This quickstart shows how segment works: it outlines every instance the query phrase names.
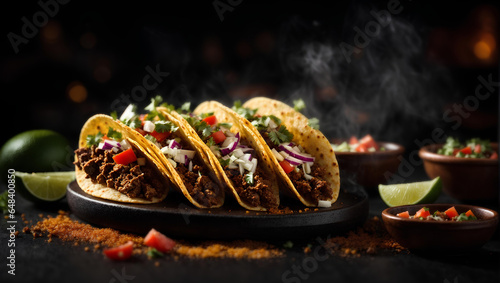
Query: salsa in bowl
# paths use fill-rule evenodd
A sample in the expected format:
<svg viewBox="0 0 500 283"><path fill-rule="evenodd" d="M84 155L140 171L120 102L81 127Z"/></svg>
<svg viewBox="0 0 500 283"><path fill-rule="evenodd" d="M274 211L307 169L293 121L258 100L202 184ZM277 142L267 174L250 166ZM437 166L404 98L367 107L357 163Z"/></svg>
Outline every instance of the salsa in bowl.
<svg viewBox="0 0 500 283"><path fill-rule="evenodd" d="M477 206L460 204L419 204L417 205L406 205L387 208L382 213L382 217L385 226L388 232L398 243L410 249L423 250L454 250L471 249L480 247L490 240L494 233L497 227L499 219L496 211L486 208ZM433 220L426 218L410 218L399 216L398 215L406 212L410 215L415 215L425 207L427 208L430 215L437 211L444 213L453 206L458 215L472 213L476 219L471 219L467 221L441 221Z"/></svg>

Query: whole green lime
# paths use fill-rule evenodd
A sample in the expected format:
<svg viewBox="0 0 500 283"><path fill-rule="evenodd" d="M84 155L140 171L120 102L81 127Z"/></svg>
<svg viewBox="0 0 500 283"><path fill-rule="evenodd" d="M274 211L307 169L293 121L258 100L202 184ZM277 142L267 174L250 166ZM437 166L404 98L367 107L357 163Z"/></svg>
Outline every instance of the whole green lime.
<svg viewBox="0 0 500 283"><path fill-rule="evenodd" d="M59 133L50 130L42 129L23 132L11 138L4 144L0 150L0 173L3 183L7 184L8 170L11 169L18 171L31 173L34 172L50 172L72 170L71 165L74 154L72 149L67 139ZM30 196L26 195L21 182L16 182L16 191L18 191L26 198L30 199Z"/></svg>

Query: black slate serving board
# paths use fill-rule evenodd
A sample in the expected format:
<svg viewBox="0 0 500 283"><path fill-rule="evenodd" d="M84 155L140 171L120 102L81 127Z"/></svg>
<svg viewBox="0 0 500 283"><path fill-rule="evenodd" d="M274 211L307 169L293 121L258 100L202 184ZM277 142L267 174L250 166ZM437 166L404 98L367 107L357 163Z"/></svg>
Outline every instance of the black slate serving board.
<svg viewBox="0 0 500 283"><path fill-rule="evenodd" d="M69 184L67 190L67 198L70 209L79 218L97 226L112 228L133 233L146 234L152 227L172 237L207 239L302 239L323 235L343 232L362 224L368 216L368 196L362 191L356 192L341 190L338 200L329 208L312 208L304 212L305 207L298 201L282 198L282 206L288 207L295 212L287 214L273 214L266 212L247 211L228 198L222 208L206 210L195 208L181 195L171 192L164 201L156 204L128 204L97 198L86 194L75 181Z"/></svg>

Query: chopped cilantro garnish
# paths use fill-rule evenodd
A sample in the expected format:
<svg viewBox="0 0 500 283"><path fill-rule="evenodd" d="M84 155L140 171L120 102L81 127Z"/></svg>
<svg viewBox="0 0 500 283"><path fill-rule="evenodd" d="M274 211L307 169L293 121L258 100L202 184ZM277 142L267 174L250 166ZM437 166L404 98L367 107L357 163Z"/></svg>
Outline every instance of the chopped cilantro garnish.
<svg viewBox="0 0 500 283"><path fill-rule="evenodd" d="M319 130L319 119L314 117L315 118L310 118L308 122L308 125L314 129Z"/></svg>
<svg viewBox="0 0 500 283"><path fill-rule="evenodd" d="M115 140L121 140L122 138L122 133L119 133L121 132L115 130L111 127L109 127L107 135L107 137Z"/></svg>
<svg viewBox="0 0 500 283"><path fill-rule="evenodd" d="M147 110L151 112L156 110L156 106L157 107L162 103L163 99L160 95L157 95L157 96L151 99L151 103L149 105L145 107L145 110Z"/></svg>
<svg viewBox="0 0 500 283"><path fill-rule="evenodd" d="M454 220L458 221L462 221L477 220L477 219L478 218L473 215L467 216L466 213L462 213Z"/></svg>
<svg viewBox="0 0 500 283"><path fill-rule="evenodd" d="M178 109L180 113L184 112L188 112L187 113L191 112L191 102L186 102Z"/></svg>
<svg viewBox="0 0 500 283"><path fill-rule="evenodd" d="M147 256L150 258L159 258L164 256L164 254L156 249L157 248L149 248L147 252Z"/></svg>
<svg viewBox="0 0 500 283"><path fill-rule="evenodd" d="M306 108L305 102L300 98L298 99L293 101L294 106L294 110L299 111L297 112L301 112L304 109Z"/></svg>
<svg viewBox="0 0 500 283"><path fill-rule="evenodd" d="M174 125L171 121L160 120L155 122L155 131L157 131L159 133L170 132L174 132L178 130L178 127Z"/></svg>
<svg viewBox="0 0 500 283"><path fill-rule="evenodd" d="M270 131L268 134L272 142L276 145L278 145L282 143L291 142L293 138L293 134L288 131L285 126L281 125L277 130Z"/></svg>
<svg viewBox="0 0 500 283"><path fill-rule="evenodd" d="M229 159L224 159L220 158L219 161L220 165L223 167L228 166L230 163L230 159L228 158Z"/></svg>
<svg viewBox="0 0 500 283"><path fill-rule="evenodd" d="M157 141L157 139L153 136L148 134L143 137L145 138L151 142L154 143L158 142Z"/></svg>
<svg viewBox="0 0 500 283"><path fill-rule="evenodd" d="M250 172L246 174L245 177L245 182L250 185L253 185L254 180L253 179L253 174L254 173Z"/></svg>
<svg viewBox="0 0 500 283"><path fill-rule="evenodd" d="M95 135L88 135L86 138L86 140L87 146L92 147L90 146L96 145L97 146L100 142L104 136L105 135L100 132L99 132Z"/></svg>
<svg viewBox="0 0 500 283"><path fill-rule="evenodd" d="M257 111L257 109L253 109L242 107L241 101L237 100L238 101L235 101L233 106L232 109L237 113L242 116L246 119L251 121L255 119L254 117Z"/></svg>

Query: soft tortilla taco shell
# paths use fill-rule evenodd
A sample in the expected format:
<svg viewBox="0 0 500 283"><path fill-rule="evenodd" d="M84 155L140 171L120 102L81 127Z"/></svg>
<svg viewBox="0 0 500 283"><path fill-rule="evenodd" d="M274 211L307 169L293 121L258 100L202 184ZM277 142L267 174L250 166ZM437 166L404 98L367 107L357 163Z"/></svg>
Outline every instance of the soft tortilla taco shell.
<svg viewBox="0 0 500 283"><path fill-rule="evenodd" d="M177 130L180 135L183 142L189 143L193 149L197 151L195 158L200 158L200 162L206 166L209 172L209 176L218 186L220 190L217 194L217 204L209 207L203 205L198 202L191 196L182 179L176 170L157 146L145 138L138 132L120 122L121 125L129 130L131 136L141 144L151 156L155 157L161 164L165 171L165 173L174 185L174 189L181 193L194 205L199 208L217 208L222 206L225 200L224 187L211 163L210 159L206 156L206 152L202 151L197 143L192 139L188 130L191 128L188 123L187 127L184 122L183 124L184 119L177 119L169 113L169 112L166 108L158 107L157 110L165 116L165 118L175 124L179 129Z"/></svg>
<svg viewBox="0 0 500 283"><path fill-rule="evenodd" d="M306 152L315 157L315 161L320 168L325 168L326 174L322 177L331 187L333 191L332 197L326 200L332 203L336 201L338 197L340 189L340 183L339 168L335 154L328 139L318 130L314 129L308 125L308 118L283 102L263 97L258 97L248 100L242 107L253 109L258 109L256 115L273 115L282 120L282 122L294 136L293 142L302 146ZM317 204L310 202L300 195L287 175L279 164L276 158L271 158L271 163L287 185L279 188L286 194L297 198L304 204L308 206L317 206ZM271 151L258 131L247 121L246 125L254 129L253 133L258 135L257 139L266 146L266 151L273 156Z"/></svg>
<svg viewBox="0 0 500 283"><path fill-rule="evenodd" d="M242 118L237 113L230 109L215 101L207 101L199 105L193 112L194 114L211 113L213 111L219 122L225 122L232 123L233 126L231 130L234 132L239 132L242 138L247 142L250 147L254 148L256 155L259 159L259 166L268 177L269 175L271 184L270 189L275 200L279 205L279 188L276 178L272 178L274 175L274 170L272 169L270 159L267 154L263 149L261 144L257 141L247 127L243 126ZM191 135L197 137L197 142L203 151L207 152L211 160L213 165L217 170L218 175L227 185L228 192L234 197L241 206L249 210L264 211L268 209L262 206L253 207L243 201L238 194L233 183L226 175L216 156L212 153L210 149L199 137L195 130L186 123L191 129ZM176 115L180 117L180 115L172 113Z"/></svg>
<svg viewBox="0 0 500 283"><path fill-rule="evenodd" d="M164 178L163 185L164 192L160 198L153 198L150 200L139 198L132 198L116 190L101 184L92 182L90 178L86 178L87 174L82 170L75 166L75 171L77 183L83 191L93 196L119 202L145 204L158 203L165 199L168 193L169 187L169 181L163 170L161 168L161 164L154 158L137 142L133 139L127 129L123 128L120 124L113 120L110 116L98 114L90 118L83 127L80 134L79 147L86 147L87 145L86 139L88 135L95 135L100 132L103 133L107 133L109 128L110 127L122 133L122 137L127 140L134 149L138 157L145 157L155 172L156 176ZM77 158L75 154L75 160Z"/></svg>

